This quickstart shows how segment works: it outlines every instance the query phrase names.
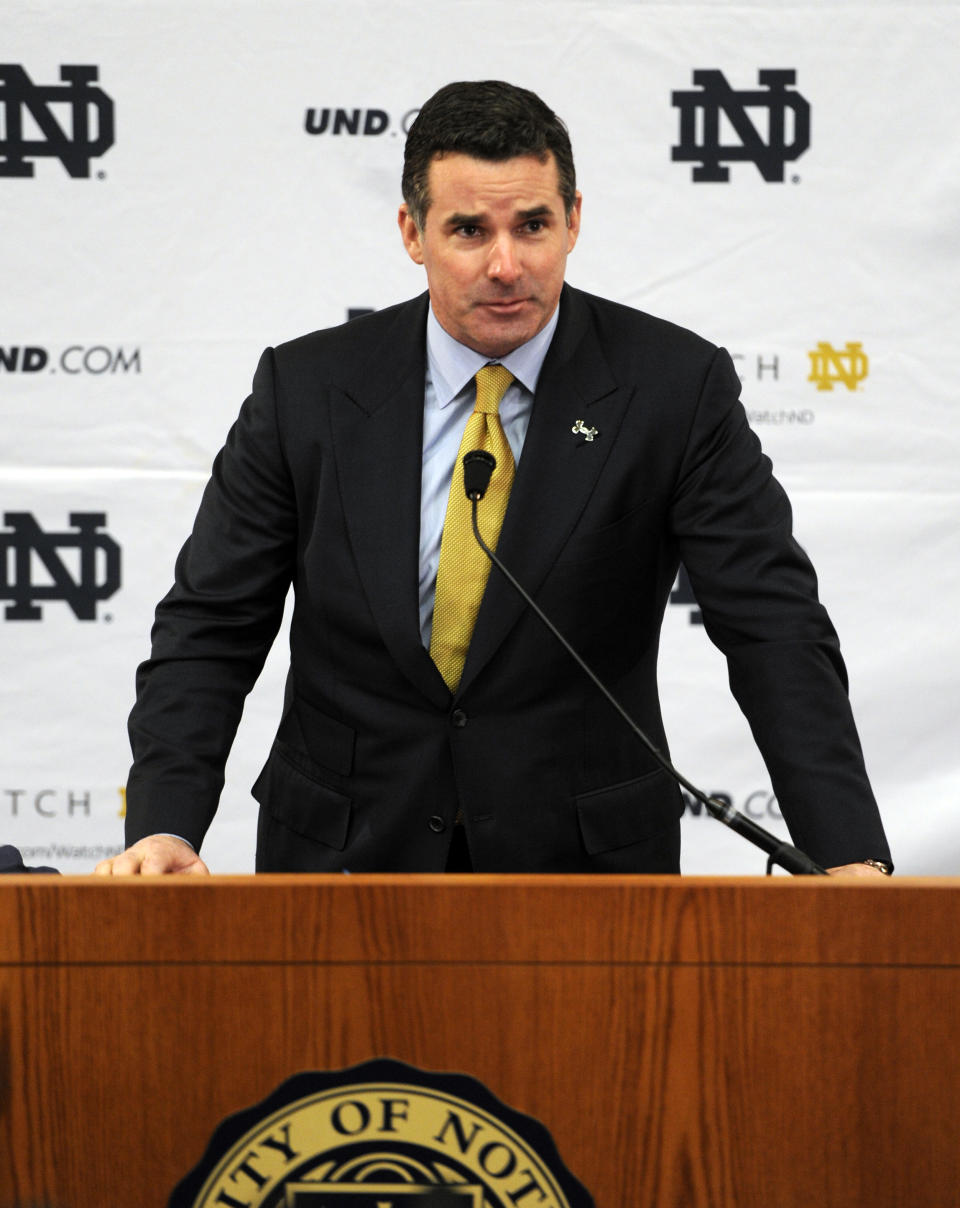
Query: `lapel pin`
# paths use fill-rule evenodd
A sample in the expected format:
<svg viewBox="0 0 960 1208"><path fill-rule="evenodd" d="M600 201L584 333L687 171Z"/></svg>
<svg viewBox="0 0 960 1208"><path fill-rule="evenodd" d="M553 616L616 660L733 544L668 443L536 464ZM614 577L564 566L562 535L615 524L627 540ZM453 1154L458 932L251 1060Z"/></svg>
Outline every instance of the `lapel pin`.
<svg viewBox="0 0 960 1208"><path fill-rule="evenodd" d="M588 443L592 442L599 434L598 429L585 425L583 419L577 419L571 429L572 434L582 434Z"/></svg>

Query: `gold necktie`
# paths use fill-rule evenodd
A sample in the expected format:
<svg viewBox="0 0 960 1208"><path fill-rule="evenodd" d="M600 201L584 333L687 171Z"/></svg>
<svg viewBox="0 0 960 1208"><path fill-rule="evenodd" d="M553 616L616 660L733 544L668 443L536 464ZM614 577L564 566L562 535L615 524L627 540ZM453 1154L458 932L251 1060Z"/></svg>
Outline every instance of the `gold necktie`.
<svg viewBox="0 0 960 1208"><path fill-rule="evenodd" d="M455 463L442 536L437 578L430 653L451 691L455 691L460 679L490 569L489 560L476 541L472 529L472 504L464 493L463 455L473 449L485 449L496 458L496 466L477 518L483 521L481 531L487 544L495 550L506 509L514 476L514 460L498 414L500 403L514 376L503 365L487 365L476 373L476 407L468 419Z"/></svg>

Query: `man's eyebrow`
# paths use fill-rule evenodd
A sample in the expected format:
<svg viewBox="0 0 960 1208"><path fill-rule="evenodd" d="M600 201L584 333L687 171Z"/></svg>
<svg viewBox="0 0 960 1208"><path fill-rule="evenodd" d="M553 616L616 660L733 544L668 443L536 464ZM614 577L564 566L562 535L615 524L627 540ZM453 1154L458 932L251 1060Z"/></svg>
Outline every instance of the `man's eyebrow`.
<svg viewBox="0 0 960 1208"><path fill-rule="evenodd" d="M521 219L526 220L552 215L553 211L551 206L545 203L527 210L518 211L518 215Z"/></svg>
<svg viewBox="0 0 960 1208"><path fill-rule="evenodd" d="M480 224L483 220L483 216L479 214L466 214L455 212L445 220L445 225L450 226L458 226L462 225L469 226L475 226Z"/></svg>
<svg viewBox="0 0 960 1208"><path fill-rule="evenodd" d="M455 212L444 221L446 226L474 226L481 225L484 220L484 215L478 213L470 214ZM533 207L517 211L517 217L524 222L532 219L551 216L554 209L549 205L544 203Z"/></svg>

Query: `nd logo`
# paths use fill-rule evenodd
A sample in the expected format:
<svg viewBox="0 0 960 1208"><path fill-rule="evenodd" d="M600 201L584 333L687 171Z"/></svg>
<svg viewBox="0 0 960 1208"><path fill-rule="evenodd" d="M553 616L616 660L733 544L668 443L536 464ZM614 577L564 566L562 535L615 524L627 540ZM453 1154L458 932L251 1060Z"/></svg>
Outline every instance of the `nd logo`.
<svg viewBox="0 0 960 1208"><path fill-rule="evenodd" d="M761 89L734 91L720 70L695 70L692 83L699 86L699 91L677 91L672 94L672 103L680 112L679 142L672 150L672 161L699 163L692 173L693 182L728 182L729 170L723 163L746 161L753 162L766 182L783 182L786 162L796 160L810 145L810 104L796 91L787 88L796 82L794 70L760 70L757 74ZM721 142L721 113L739 142ZM750 110L761 119L759 126L751 119ZM788 131L788 114L792 119L792 129Z"/></svg>
<svg viewBox="0 0 960 1208"><path fill-rule="evenodd" d="M832 391L835 384L842 384L852 392L868 376L869 362L860 342L848 342L843 350L837 350L828 342L820 341L815 350L808 352L811 362L811 371L807 381L816 382L819 391Z"/></svg>
<svg viewBox="0 0 960 1208"><path fill-rule="evenodd" d="M90 160L106 152L114 143L114 102L94 83L98 78L98 68L94 66L66 65L60 67L61 85L35 85L21 65L0 64L0 177L34 177L34 164L27 161L40 157L57 157L72 178L87 178L90 174ZM69 132L60 124L54 110L54 105L70 114ZM29 137L24 124L24 113L29 115L40 137ZM91 116L96 118L96 132L92 130Z"/></svg>
<svg viewBox="0 0 960 1208"><path fill-rule="evenodd" d="M95 620L97 602L113 596L121 584L121 549L107 533L96 531L107 523L103 513L71 513L69 518L75 532L46 533L31 513L5 513L3 522L11 528L0 534L0 599L9 601L4 614L6 620L43 620L39 600L58 600L66 602L79 620ZM71 568L58 553L74 549L78 575L71 574ZM45 582L36 581L33 574L43 567Z"/></svg>

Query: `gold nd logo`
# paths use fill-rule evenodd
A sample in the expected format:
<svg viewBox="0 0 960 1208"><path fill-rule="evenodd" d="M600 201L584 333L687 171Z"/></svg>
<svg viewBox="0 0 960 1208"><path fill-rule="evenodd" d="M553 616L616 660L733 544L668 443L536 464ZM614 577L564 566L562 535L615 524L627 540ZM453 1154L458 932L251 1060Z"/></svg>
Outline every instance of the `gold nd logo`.
<svg viewBox="0 0 960 1208"><path fill-rule="evenodd" d="M505 1106L476 1080L460 1074L436 1074L384 1058L348 1070L297 1074L262 1103L222 1122L199 1166L176 1187L168 1208L593 1208L593 1199L562 1163L542 1124Z"/></svg>
<svg viewBox="0 0 960 1208"><path fill-rule="evenodd" d="M820 341L816 349L808 353L811 360L811 372L807 380L816 383L819 391L832 391L835 384L841 383L851 391L857 390L858 385L868 376L869 362L860 342L848 342L843 350L837 350L828 342Z"/></svg>

